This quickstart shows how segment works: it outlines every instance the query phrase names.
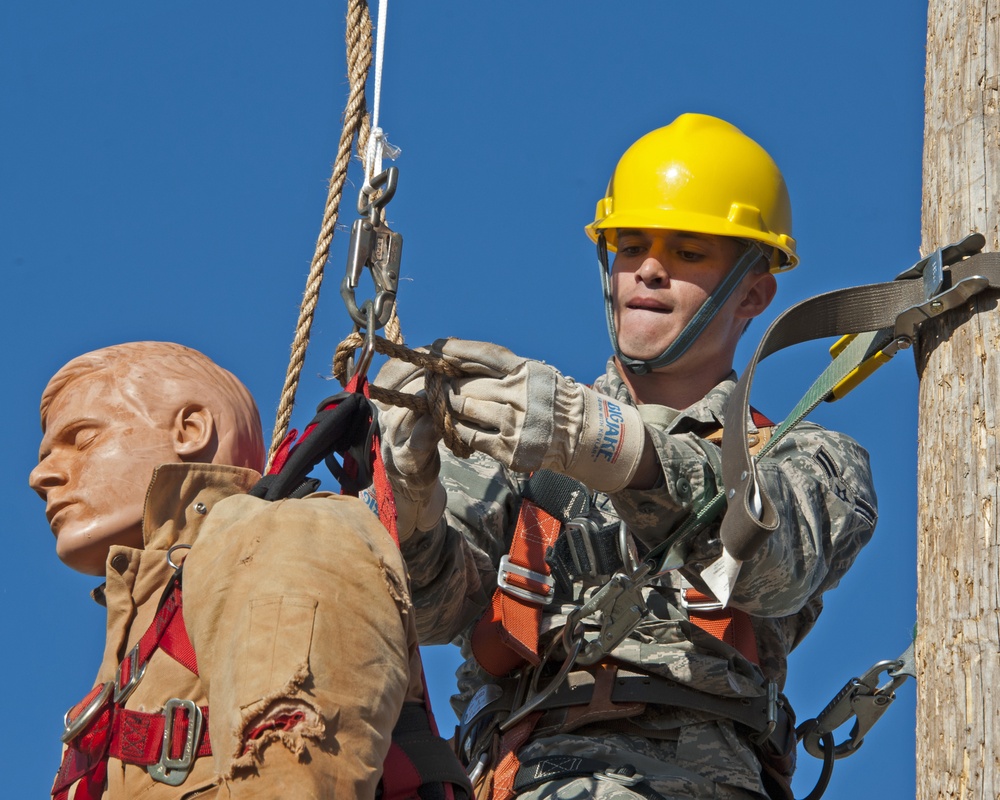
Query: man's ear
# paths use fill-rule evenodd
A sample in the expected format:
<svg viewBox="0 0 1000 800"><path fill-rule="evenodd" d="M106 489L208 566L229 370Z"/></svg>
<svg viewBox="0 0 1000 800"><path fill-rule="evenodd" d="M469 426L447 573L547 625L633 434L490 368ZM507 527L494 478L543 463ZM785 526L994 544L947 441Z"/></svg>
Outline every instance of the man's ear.
<svg viewBox="0 0 1000 800"><path fill-rule="evenodd" d="M186 404L175 415L172 432L174 450L183 462L211 462L217 441L215 421L211 412L203 406L195 404Z"/></svg>
<svg viewBox="0 0 1000 800"><path fill-rule="evenodd" d="M745 288L743 298L736 312L737 317L750 319L759 315L769 306L777 291L777 282L774 275L769 272L752 274Z"/></svg>

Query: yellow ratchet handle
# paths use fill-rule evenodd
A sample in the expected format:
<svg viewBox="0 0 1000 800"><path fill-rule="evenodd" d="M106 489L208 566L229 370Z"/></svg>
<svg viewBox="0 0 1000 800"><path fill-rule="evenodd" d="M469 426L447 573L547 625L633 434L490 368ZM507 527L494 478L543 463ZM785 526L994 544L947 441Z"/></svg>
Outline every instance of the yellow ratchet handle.
<svg viewBox="0 0 1000 800"><path fill-rule="evenodd" d="M885 348L876 352L851 371L832 388L825 400L832 402L841 399L892 358L899 349L894 340ZM836 358L858 334L850 334L842 337L830 347L831 358Z"/></svg>

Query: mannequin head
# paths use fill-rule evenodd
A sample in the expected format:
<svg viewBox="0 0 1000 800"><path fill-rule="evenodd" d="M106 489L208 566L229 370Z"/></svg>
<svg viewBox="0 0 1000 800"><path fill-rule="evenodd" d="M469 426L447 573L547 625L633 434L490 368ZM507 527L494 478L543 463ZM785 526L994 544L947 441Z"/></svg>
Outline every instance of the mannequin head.
<svg viewBox="0 0 1000 800"><path fill-rule="evenodd" d="M30 472L29 484L46 502L46 515L57 542L57 555L71 567L87 574L102 574L109 547L115 544L142 547L142 517L147 486L157 465L173 462L201 462L262 469L264 460L263 438L257 408L247 389L234 376L197 351L173 343L139 342L108 347L79 356L62 367L46 386L41 399L42 440L38 465Z"/></svg>

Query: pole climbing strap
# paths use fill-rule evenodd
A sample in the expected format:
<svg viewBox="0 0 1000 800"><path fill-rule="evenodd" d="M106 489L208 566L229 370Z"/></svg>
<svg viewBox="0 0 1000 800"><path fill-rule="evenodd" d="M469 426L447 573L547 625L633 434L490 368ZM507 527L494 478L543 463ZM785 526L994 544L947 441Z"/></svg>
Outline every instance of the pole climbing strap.
<svg viewBox="0 0 1000 800"><path fill-rule="evenodd" d="M987 286L1000 287L1000 254L977 254L986 241L981 234L973 234L958 243L941 248L889 282L842 289L805 300L782 313L766 331L752 359L732 393L725 412L729 428L744 434L728 438L722 448L723 489L692 512L687 521L645 556L652 572L662 572L683 566L686 542L725 513L720 536L727 553L739 560L749 559L777 527L779 517L770 499L755 478L754 462L764 457L796 425L824 400L837 398L899 350L911 346L920 323L958 306ZM746 436L750 389L757 364L772 353L798 343L831 336L840 336L833 361L822 373L758 453L751 450Z"/></svg>
<svg viewBox="0 0 1000 800"><path fill-rule="evenodd" d="M778 429L757 458L763 457L795 425L868 360L879 353L888 354L912 345L920 324L958 306L987 287L1000 287L1000 253L978 253L986 241L980 234L973 234L957 244L942 248L890 282L847 288L811 298L786 310L769 327L735 389L725 412L730 434L723 443L722 469L724 490L708 504L729 505L722 522L721 537L726 550L739 561L749 559L779 525L778 511L765 489L756 479L754 461L747 446L748 402L756 365L767 356L798 343L825 337L859 334L840 352Z"/></svg>

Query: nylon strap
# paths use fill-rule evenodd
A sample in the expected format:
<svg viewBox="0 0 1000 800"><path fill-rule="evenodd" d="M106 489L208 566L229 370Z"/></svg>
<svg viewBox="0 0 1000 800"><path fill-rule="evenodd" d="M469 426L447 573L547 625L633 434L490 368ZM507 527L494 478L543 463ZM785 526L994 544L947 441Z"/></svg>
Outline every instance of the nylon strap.
<svg viewBox="0 0 1000 800"><path fill-rule="evenodd" d="M79 781L73 798L100 798L103 793L107 770L107 758L112 755L125 763L148 765L159 762L162 753L165 712L147 713L129 710L115 700L112 692L108 692L102 707L95 714L93 720L68 742L52 790L54 800L67 800L72 785ZM154 652L160 649L193 673L198 674L196 657L183 621L180 570L171 578L152 622L128 656L120 663L114 689L125 687L133 680L133 668L139 677ZM183 751L188 729L188 719L183 709L175 708L169 758ZM108 685L103 683L95 688L66 715L70 723L97 701ZM204 719L197 756L211 755L207 723L208 708L201 708Z"/></svg>
<svg viewBox="0 0 1000 800"><path fill-rule="evenodd" d="M759 656L755 634L750 616L744 611L727 606L720 608L699 608L698 605L711 605L716 599L693 588L688 588L683 590L687 607L689 621L716 638L733 647L754 664L759 664Z"/></svg>
<svg viewBox="0 0 1000 800"><path fill-rule="evenodd" d="M110 743L109 754L127 764L146 766L158 763L164 753L164 732L166 725L165 713L146 713L120 708L114 716ZM190 720L184 707L175 707L172 712L172 734L169 749L165 754L168 758L179 758L183 753L187 737ZM210 756L212 752L208 729L208 707L202 706L201 710L203 721L200 737L201 741L196 751L196 757Z"/></svg>
<svg viewBox="0 0 1000 800"><path fill-rule="evenodd" d="M472 649L477 662L492 675L500 677L527 662L535 666L540 663L538 643L543 604L514 595L500 587L494 591L490 612L482 617L472 633ZM551 574L549 565L545 559L548 549L554 545L562 527L562 521L529 500L523 500L516 525L508 557L512 565L548 578ZM552 587L512 571L506 571L505 578L509 586L540 596L547 595Z"/></svg>
<svg viewBox="0 0 1000 800"><path fill-rule="evenodd" d="M722 521L721 538L726 549L739 560L746 560L754 554L778 526L780 519L774 503L756 479L753 461L746 444L747 410L753 378L757 364L769 355L795 344L820 338L863 333L834 360L815 383L798 407L799 419L827 396L832 387L860 365L871 347L888 328L895 336L898 322L904 314L913 325L934 316L922 276L913 276L912 271L893 281L839 290L806 300L788 309L771 324L739 381L726 409L726 419L733 434L723 442L723 483L731 497L727 497L729 509ZM1000 253L984 253L972 256L943 269L944 289L953 288L966 279L982 278L989 287L1000 288ZM769 444L768 450L798 421L790 417L787 425L782 424ZM753 509L754 491L759 493L761 512L759 520Z"/></svg>
<svg viewBox="0 0 1000 800"><path fill-rule="evenodd" d="M518 751L529 738L543 712L535 712L530 714L504 734L501 740L497 766L493 774L490 800L509 800L516 796L515 785L521 762L518 756Z"/></svg>

